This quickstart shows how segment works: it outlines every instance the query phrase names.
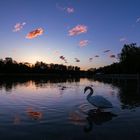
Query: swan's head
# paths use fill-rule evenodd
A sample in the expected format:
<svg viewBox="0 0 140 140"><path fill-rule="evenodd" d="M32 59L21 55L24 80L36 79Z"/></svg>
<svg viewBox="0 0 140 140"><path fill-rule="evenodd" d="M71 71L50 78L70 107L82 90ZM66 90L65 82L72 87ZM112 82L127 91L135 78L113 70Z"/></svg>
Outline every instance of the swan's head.
<svg viewBox="0 0 140 140"><path fill-rule="evenodd" d="M90 91L92 94L94 92L92 87L88 86L86 86L84 90L84 92L85 94L87 90L91 90Z"/></svg>

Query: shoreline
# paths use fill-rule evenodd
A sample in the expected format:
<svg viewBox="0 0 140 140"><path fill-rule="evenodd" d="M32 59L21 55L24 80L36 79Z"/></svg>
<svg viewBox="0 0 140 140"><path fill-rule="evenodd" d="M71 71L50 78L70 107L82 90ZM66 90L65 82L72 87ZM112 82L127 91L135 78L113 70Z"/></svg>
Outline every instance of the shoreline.
<svg viewBox="0 0 140 140"><path fill-rule="evenodd" d="M92 76L94 77L92 78L97 78L110 79L123 79L121 80L125 79L129 79L127 80L132 79L140 79L140 74L98 74L100 75L97 74Z"/></svg>
<svg viewBox="0 0 140 140"><path fill-rule="evenodd" d="M8 77L6 78L11 77L38 77L51 78L52 77L53 78L57 77L55 78L60 77L58 78L62 77L63 79L63 77L67 78L65 77L69 78L80 77L80 78L84 77L88 77L88 75L86 74L80 74L82 73L76 74L70 74L62 73L64 74L60 73L53 73L43 74L39 73L41 74L37 73L0 73L0 77Z"/></svg>

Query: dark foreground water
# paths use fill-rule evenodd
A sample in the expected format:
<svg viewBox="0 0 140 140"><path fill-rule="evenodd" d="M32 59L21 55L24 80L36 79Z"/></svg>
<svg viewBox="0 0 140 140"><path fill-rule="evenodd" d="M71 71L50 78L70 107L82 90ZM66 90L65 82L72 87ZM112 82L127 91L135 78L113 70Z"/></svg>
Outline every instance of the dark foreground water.
<svg viewBox="0 0 140 140"><path fill-rule="evenodd" d="M0 82L0 140L86 140L107 140L125 140L140 140L140 96L139 83L136 81L125 81L127 80L119 81L95 81L92 79L50 79L36 79L32 80L24 79L20 80L18 79L1 79ZM114 107L114 108L106 111L102 113L98 114L94 111L95 108L87 101L86 97L88 93L86 94L83 93L85 86L92 86L94 90L94 95L101 95L111 101Z"/></svg>

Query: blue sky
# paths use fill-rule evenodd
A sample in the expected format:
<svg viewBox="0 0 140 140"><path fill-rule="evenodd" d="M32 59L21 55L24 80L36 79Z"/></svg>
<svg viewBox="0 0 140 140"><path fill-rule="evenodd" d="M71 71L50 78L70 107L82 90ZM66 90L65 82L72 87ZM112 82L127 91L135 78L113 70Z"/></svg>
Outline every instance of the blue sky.
<svg viewBox="0 0 140 140"><path fill-rule="evenodd" d="M79 66L83 69L87 69L93 67L98 67L110 64L117 61L117 59L109 56L116 55L122 50L123 44L135 42L135 43L140 44L139 36L140 38L140 7L139 9L140 1L138 0L0 0L0 15L1 19L0 26L0 58L11 57L18 61L35 63L37 61L43 61L47 63L56 63L68 65L75 65ZM34 32L33 31L40 32L36 36L29 38L27 36ZM78 26L80 26L81 30L77 31ZM64 57L64 59L60 59L60 55ZM105 50L111 50L108 52L104 53ZM70 35L70 31L75 34ZM76 62L76 58L81 62ZM87 29L84 32L84 27ZM92 57L91 61L88 60ZM98 55L100 57L94 57Z"/></svg>

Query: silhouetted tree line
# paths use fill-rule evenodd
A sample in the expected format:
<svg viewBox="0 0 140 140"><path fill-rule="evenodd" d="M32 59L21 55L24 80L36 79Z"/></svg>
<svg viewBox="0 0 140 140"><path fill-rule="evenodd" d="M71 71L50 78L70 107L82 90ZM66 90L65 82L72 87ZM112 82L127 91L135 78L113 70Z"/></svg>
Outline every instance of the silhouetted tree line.
<svg viewBox="0 0 140 140"><path fill-rule="evenodd" d="M103 74L136 74L140 73L140 47L135 44L137 43L132 43L130 44L125 44L122 49L120 54L118 54L119 61L118 63L114 63L110 65L98 68L99 69L95 69L93 70L92 68L92 72L96 74L98 73ZM91 72L91 70L88 71Z"/></svg>
<svg viewBox="0 0 140 140"><path fill-rule="evenodd" d="M78 74L80 72L80 68L76 66L68 66L60 64L47 64L41 61L42 62L37 61L34 65L30 65L32 64L25 62L27 63L19 63L12 59L13 58L7 57L3 60L4 59L0 59L0 73L14 73L12 74L20 73L18 74L23 73L28 73L26 74L30 73L43 74L51 74L49 73L54 74L54 73L57 74Z"/></svg>

